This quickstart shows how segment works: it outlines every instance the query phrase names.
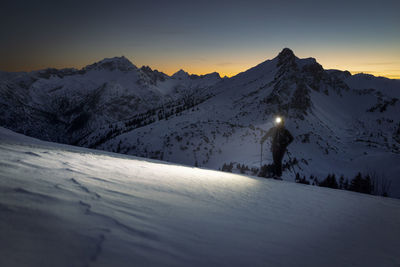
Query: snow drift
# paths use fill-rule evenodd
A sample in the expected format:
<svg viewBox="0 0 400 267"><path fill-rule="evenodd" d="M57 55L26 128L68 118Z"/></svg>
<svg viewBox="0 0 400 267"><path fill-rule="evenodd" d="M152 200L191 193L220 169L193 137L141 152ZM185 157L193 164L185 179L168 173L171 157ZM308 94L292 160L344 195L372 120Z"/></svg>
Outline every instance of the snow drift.
<svg viewBox="0 0 400 267"><path fill-rule="evenodd" d="M399 266L400 237L400 200L316 187L170 164L164 162L40 141L0 128L0 266L201 266Z"/></svg>

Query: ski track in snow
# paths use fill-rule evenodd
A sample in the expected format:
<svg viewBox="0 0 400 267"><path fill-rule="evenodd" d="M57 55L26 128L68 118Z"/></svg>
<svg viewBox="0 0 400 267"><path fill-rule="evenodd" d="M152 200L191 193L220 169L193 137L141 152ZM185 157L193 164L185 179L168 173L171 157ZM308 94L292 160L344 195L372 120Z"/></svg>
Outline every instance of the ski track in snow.
<svg viewBox="0 0 400 267"><path fill-rule="evenodd" d="M301 185L288 182L263 179L170 164L157 161L44 142L22 136L0 128L0 266L221 266L399 266L400 237L400 200L373 196L338 190Z"/></svg>

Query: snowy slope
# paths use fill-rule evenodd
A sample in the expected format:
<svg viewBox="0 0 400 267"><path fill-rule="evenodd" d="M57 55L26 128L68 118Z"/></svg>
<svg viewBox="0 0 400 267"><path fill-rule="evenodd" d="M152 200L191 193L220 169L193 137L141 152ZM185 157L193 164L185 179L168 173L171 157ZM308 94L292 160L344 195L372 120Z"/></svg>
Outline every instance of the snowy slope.
<svg viewBox="0 0 400 267"><path fill-rule="evenodd" d="M0 128L0 266L176 266L399 266L400 234L400 200L373 196L338 190L307 186L281 181L245 176L170 164L163 162L40 141Z"/></svg>
<svg viewBox="0 0 400 267"><path fill-rule="evenodd" d="M266 143L261 161L259 140L271 126L276 114L285 116L287 127L296 139L288 148L289 152L284 159L284 163L292 165L284 170L283 179L293 181L297 172L308 177L314 174L320 181L332 172L338 177L343 175L350 180L360 171L364 174L375 173L392 181L389 196L400 198L400 81L363 74L352 75L347 71L326 70L313 58L299 58L289 49L285 48L279 55L231 78L222 79L215 73L201 76L191 75L182 70L169 76L145 66L139 69L123 57L105 59L80 70L58 70L50 69L28 74L18 73L0 73L0 125L18 132L44 140L48 140L131 155L163 160L181 164L217 169L228 163L245 165L252 169L259 168L261 164L270 164L272 159Z"/></svg>
<svg viewBox="0 0 400 267"><path fill-rule="evenodd" d="M165 120L158 120L151 124L118 134L107 141L93 147L105 150L146 157L161 159L173 162L216 169L221 168L224 163L244 164L252 168L260 167L260 139L273 124L274 115L279 114L286 116L286 125L296 140L288 147L290 155L285 157L285 162L295 158L299 162L284 172L284 179L293 181L296 171L305 176L314 175L321 181L330 173L335 173L337 177L343 175L350 180L359 172L366 174L375 172L392 180L390 196L400 197L400 122L398 114L400 113L400 81L374 77L370 75L351 75L347 72L325 70L313 58L299 59L288 49L284 49L278 56L232 78L221 81L212 88L213 96L195 107L172 116ZM263 164L271 163L272 157L267 144L264 149Z"/></svg>
<svg viewBox="0 0 400 267"><path fill-rule="evenodd" d="M108 129L109 124L142 116L149 111L153 112L172 102L184 101L184 97L188 98L201 93L222 79L217 73L201 76L191 75L186 77L174 78L145 66L138 68L123 56L114 58L107 58L78 70L74 69L48 69L24 73L14 73L0 72L0 125L28 135L46 140L74 144L85 143L86 137L103 131L100 127L104 126Z"/></svg>

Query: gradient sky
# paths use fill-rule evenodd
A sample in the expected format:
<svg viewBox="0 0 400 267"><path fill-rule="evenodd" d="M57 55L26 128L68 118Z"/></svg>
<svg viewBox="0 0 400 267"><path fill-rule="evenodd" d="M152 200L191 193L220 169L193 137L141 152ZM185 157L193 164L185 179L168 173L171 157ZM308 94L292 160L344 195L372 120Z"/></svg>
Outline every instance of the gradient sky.
<svg viewBox="0 0 400 267"><path fill-rule="evenodd" d="M290 47L298 57L315 57L324 68L333 68L350 71L354 73L363 72L400 79L400 1L373 0L355 1L344 0L316 1L241 1L237 0L225 1L189 1L166 0L162 1L143 0L139 1L54 1L35 1L3 0L0 5L0 70L15 71L25 71L50 67L74 67L79 68L104 58L124 55L138 66L147 65L171 75L181 68L191 73L202 74L216 71L223 75L231 76L247 69L267 59L273 58L285 47Z"/></svg>

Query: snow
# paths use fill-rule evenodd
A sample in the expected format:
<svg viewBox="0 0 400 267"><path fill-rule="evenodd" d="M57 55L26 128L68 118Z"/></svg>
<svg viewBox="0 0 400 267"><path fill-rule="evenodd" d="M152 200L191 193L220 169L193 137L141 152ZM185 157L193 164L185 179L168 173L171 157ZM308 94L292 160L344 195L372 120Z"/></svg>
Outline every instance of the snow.
<svg viewBox="0 0 400 267"><path fill-rule="evenodd" d="M346 79L347 84L349 84L352 88L359 89L366 89L373 88L379 90L379 91L394 97L400 97L400 80L384 78L385 77L376 77L372 75L366 74L358 74L350 76Z"/></svg>
<svg viewBox="0 0 400 267"><path fill-rule="evenodd" d="M394 139L399 123L398 115L400 111L400 105L389 105L386 111L367 112L370 108L393 97L400 98L400 83L394 80L362 75L352 75L332 70L326 72L325 82L319 84L318 90L310 89L310 106L304 119L292 117L286 118L286 126L295 138L294 142L288 147L291 157L298 159L300 163L290 170L284 170L283 179L294 182L295 171L307 177L316 176L320 181L333 172L338 178L342 175L350 181L359 171L365 175L375 172L391 181L389 196L400 198L400 154L397 148L400 143ZM152 124L125 132L96 147L108 151L120 151L127 154L153 157L177 163L216 169L221 168L224 163L244 164L252 168L260 166L260 139L264 132L273 126L274 113L270 105L264 101L275 91L278 57L264 62L234 77L215 84L211 90L215 95L192 109L170 117L166 120L158 120ZM298 69L308 66L311 70L321 68L314 58L295 59ZM290 95L297 87L296 82L282 78L278 84L286 84ZM264 147L263 164L272 164L272 157L267 143ZM332 87L334 76L342 76L343 88ZM302 142L302 135L310 135L310 142ZM361 94L358 90L366 90L371 92ZM290 158L285 155L284 162ZM284 85L282 95L286 93ZM302 73L298 70L293 73Z"/></svg>
<svg viewBox="0 0 400 267"><path fill-rule="evenodd" d="M400 200L329 189L189 167L124 155L44 142L0 128L0 266L278 266L399 266L400 234Z"/></svg>
<svg viewBox="0 0 400 267"><path fill-rule="evenodd" d="M269 150L269 144L264 144L263 161L260 162L260 139L273 124L273 119L283 108L286 126L295 138L284 158L284 164L290 157L298 160L298 164L284 170L283 180L294 181L296 172L307 177L316 176L320 181L332 173L350 180L359 172L366 174L374 173L391 181L389 196L400 198L400 123L399 119L400 101L392 102L396 98L400 98L400 81L362 74L353 75L337 70L324 71L314 58L297 58L288 48L279 53L286 58L287 62L281 60L279 55L229 79L221 79L217 73L213 73L199 76L179 71L171 77L148 67L137 68L124 57L104 59L81 70L63 70L49 69L31 73L0 73L0 125L19 132L42 139L150 158L155 158L181 164L217 169L228 163L244 164L251 168L257 168L262 164L272 164L272 156ZM292 107L296 99L307 100L307 93L293 96L300 83L304 84L309 95L310 106L302 111ZM280 98L281 106L270 100ZM291 108L285 115L285 107ZM386 104L385 110L380 110Z"/></svg>

